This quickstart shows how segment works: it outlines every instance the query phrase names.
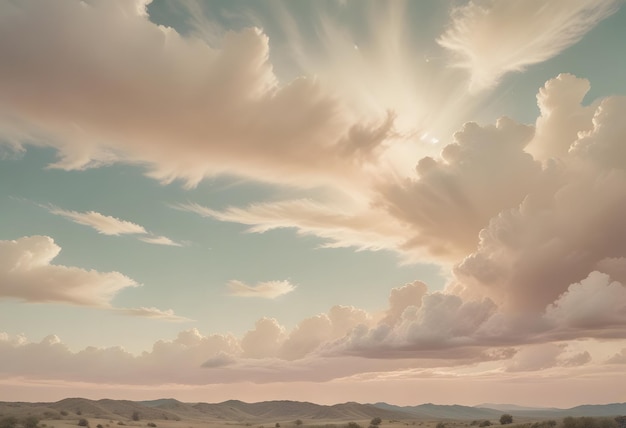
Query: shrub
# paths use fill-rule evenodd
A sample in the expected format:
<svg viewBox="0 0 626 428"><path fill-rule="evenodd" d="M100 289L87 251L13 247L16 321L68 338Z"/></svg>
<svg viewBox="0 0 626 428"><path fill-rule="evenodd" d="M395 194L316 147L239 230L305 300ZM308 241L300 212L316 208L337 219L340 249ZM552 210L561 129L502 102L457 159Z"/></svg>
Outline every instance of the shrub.
<svg viewBox="0 0 626 428"><path fill-rule="evenodd" d="M82 418L78 420L78 426L88 427L89 425L88 419Z"/></svg>
<svg viewBox="0 0 626 428"><path fill-rule="evenodd" d="M500 423L501 425L510 424L513 422L513 418L512 415L508 414L503 414L500 418Z"/></svg>
<svg viewBox="0 0 626 428"><path fill-rule="evenodd" d="M487 420L483 421L479 423L479 427L482 427L491 426L491 422Z"/></svg>
<svg viewBox="0 0 626 428"><path fill-rule="evenodd" d="M102 424L97 424L96 428L104 428Z"/></svg>
<svg viewBox="0 0 626 428"><path fill-rule="evenodd" d="M299 419L298 418L295 422L294 420L294 424L297 426L301 426L303 423L303 421Z"/></svg>
<svg viewBox="0 0 626 428"><path fill-rule="evenodd" d="M275 425L275 428L280 428L280 423L277 422Z"/></svg>
<svg viewBox="0 0 626 428"><path fill-rule="evenodd" d="M64 410L61 410L60 413L62 416L67 416L68 414L68 412Z"/></svg>
<svg viewBox="0 0 626 428"><path fill-rule="evenodd" d="M153 422L149 422L148 421L147 426L153 428L157 427L157 425Z"/></svg>
<svg viewBox="0 0 626 428"><path fill-rule="evenodd" d="M445 423L441 422L438 422L436 426L436 428L445 428L446 424L445 426Z"/></svg>
<svg viewBox="0 0 626 428"><path fill-rule="evenodd" d="M348 428L362 428L358 423L354 422L350 422L345 426Z"/></svg>
<svg viewBox="0 0 626 428"><path fill-rule="evenodd" d="M134 411L132 414L132 420L135 421L139 421L140 419L140 415L138 411Z"/></svg>
<svg viewBox="0 0 626 428"><path fill-rule="evenodd" d="M370 421L370 425L376 427L382 423L382 419L379 417L375 417Z"/></svg>

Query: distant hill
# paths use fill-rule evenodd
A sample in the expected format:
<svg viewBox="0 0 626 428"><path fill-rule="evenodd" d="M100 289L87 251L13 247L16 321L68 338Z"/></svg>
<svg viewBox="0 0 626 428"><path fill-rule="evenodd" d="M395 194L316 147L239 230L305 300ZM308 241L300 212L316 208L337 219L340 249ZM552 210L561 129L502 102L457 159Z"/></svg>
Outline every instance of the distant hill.
<svg viewBox="0 0 626 428"><path fill-rule="evenodd" d="M236 400L231 400L220 403L184 403L174 399L164 399L145 401L111 400L112 399L92 400L81 398L69 398L52 403L0 402L0 414L17 416L32 415L45 419L77 420L82 417L87 417L123 421L132 421L134 413L142 420L228 421L249 423L256 422L291 422L297 419L308 421L366 421L377 416L384 420L486 420L497 421L504 411L516 417L531 419L557 419L569 416L591 416L596 417L626 415L626 403L618 403L602 405L582 405L570 409L532 408L502 404L489 404L473 407L457 405L438 405L430 403L413 406L397 406L385 403L363 404L352 402L330 405L319 405L314 403L283 400L248 403Z"/></svg>

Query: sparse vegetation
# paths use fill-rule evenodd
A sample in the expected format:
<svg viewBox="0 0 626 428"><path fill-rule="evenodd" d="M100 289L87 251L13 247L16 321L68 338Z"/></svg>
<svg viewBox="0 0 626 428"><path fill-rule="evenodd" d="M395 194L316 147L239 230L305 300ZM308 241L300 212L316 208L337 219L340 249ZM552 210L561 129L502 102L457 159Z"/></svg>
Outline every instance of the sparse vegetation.
<svg viewBox="0 0 626 428"><path fill-rule="evenodd" d="M512 415L508 414L502 414L500 418L500 423L501 425L510 424L513 422L513 418Z"/></svg>
<svg viewBox="0 0 626 428"><path fill-rule="evenodd" d="M618 423L617 418L613 419L609 418L578 417L577 417L567 417L563 419L562 428L618 428Z"/></svg>

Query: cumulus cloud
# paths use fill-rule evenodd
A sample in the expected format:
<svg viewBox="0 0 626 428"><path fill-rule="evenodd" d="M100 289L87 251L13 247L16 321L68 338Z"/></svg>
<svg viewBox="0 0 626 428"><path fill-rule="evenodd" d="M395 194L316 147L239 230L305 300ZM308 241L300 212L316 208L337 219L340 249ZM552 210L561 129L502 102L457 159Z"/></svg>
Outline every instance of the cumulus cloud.
<svg viewBox="0 0 626 428"><path fill-rule="evenodd" d="M127 288L140 286L134 280L118 272L101 273L97 271L52 264L62 249L49 236L31 236L8 241L0 241L0 298L12 298L31 303L59 303L107 309L127 315L174 321L188 321L188 319L177 315L171 310L162 310L155 308L114 308L111 304L112 299L121 291Z"/></svg>
<svg viewBox="0 0 626 428"><path fill-rule="evenodd" d="M0 241L0 295L5 298L15 298L28 302L56 302L99 307L109 307L111 299L120 291L126 288L139 286L135 281L118 272L103 273L92 270L86 270L78 268L52 264L53 259L60 253L61 249L52 238L45 236L31 236L9 241Z"/></svg>
<svg viewBox="0 0 626 428"><path fill-rule="evenodd" d="M2 5L0 25L0 54L5 60L0 67L0 90L4 94L0 107L8 129L18 129L21 133L44 138L22 142L56 147L61 158L52 166L65 169L80 169L118 161L148 165L148 175L166 183L179 179L192 187L207 176L227 172L262 180L284 182L284 177L290 177L290 184L311 185L343 182L366 178L361 166L373 162L392 126L393 118L385 116L366 122L357 119L313 79L300 78L283 85L278 84L270 63L268 38L261 30L253 28L224 34L217 48L196 37L181 35L171 28L157 25L149 20L144 7L126 6L123 1L66 1L56 6L31 0ZM29 87L26 93L18 88Z"/></svg>
<svg viewBox="0 0 626 428"><path fill-rule="evenodd" d="M523 70L529 66L549 59L580 40L585 34L601 21L616 11L620 2L616 0L558 0L547 2L540 0L510 0L505 2L496 0L475 0L453 10L451 22L446 32L437 41L452 54L452 65L467 70L471 77L471 87L477 90L495 86L504 74Z"/></svg>
<svg viewBox="0 0 626 428"><path fill-rule="evenodd" d="M618 282L611 282L608 275L598 272L591 272L588 277L579 283L572 284L557 300L546 309L546 317L561 326L572 328L587 329L599 328L604 329L610 326L618 326L622 329L626 322L626 287Z"/></svg>
<svg viewBox="0 0 626 428"><path fill-rule="evenodd" d="M254 286L251 286L237 280L231 280L228 284L229 294L233 296L242 297L256 297L270 299L274 299L278 297L289 293L295 290L296 287L286 280L282 281L271 281L261 282Z"/></svg>

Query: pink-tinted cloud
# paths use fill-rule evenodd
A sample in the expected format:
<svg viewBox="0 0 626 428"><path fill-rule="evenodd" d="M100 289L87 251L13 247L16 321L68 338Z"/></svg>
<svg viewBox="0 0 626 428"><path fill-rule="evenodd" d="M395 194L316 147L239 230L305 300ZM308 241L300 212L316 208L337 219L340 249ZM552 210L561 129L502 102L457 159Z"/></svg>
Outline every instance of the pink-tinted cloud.
<svg viewBox="0 0 626 428"><path fill-rule="evenodd" d="M26 303L57 303L91 307L111 310L128 315L173 321L182 321L188 319L175 315L172 310L162 310L155 308L114 308L111 304L112 299L120 292L128 288L140 286L137 282L118 272L101 272L53 264L61 249L52 238L45 236L31 236L8 241L0 241L0 299L17 299Z"/></svg>
<svg viewBox="0 0 626 428"><path fill-rule="evenodd" d="M32 136L27 142L56 147L60 158L53 166L65 169L79 169L119 161L148 165L149 175L165 183L180 179L191 187L207 176L227 172L262 180L284 182L284 176L290 177L290 184L306 186L365 178L361 166L373 162L393 124L393 115L366 123L358 121L314 80L303 78L279 86L270 62L268 37L260 30L253 28L225 34L217 48L194 36L182 36L173 29L151 23L143 7L127 6L124 1L67 1L54 5L31 0L3 5L0 14L0 55L5 59L0 66L1 107L6 128Z"/></svg>

